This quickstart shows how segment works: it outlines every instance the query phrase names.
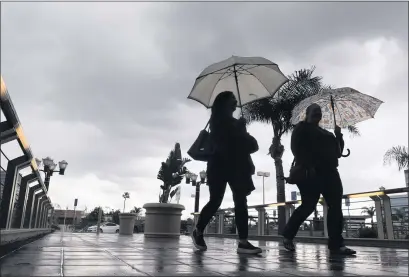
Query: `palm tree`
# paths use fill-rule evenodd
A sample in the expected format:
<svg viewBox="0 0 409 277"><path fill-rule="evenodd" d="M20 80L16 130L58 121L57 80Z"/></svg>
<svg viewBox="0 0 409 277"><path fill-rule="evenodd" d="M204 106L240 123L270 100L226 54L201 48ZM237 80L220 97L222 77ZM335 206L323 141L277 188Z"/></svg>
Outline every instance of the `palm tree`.
<svg viewBox="0 0 409 277"><path fill-rule="evenodd" d="M384 165L389 164L389 166L392 162L396 162L398 166L399 171L405 168L407 169L408 168L409 160L409 156L407 147L403 146L395 146L391 148L384 154Z"/></svg>
<svg viewBox="0 0 409 277"><path fill-rule="evenodd" d="M134 206L134 208L129 212L132 213L136 214L137 217L142 211L142 208Z"/></svg>
<svg viewBox="0 0 409 277"><path fill-rule="evenodd" d="M375 209L376 208L372 206L370 207L362 207L362 209L361 214L365 214L369 216L371 219L371 226L373 229L373 223L374 225L373 218L376 212Z"/></svg>
<svg viewBox="0 0 409 277"><path fill-rule="evenodd" d="M273 129L273 134L272 143L269 149L269 154L273 159L275 164L277 193L277 202L285 202L285 187L284 174L282 162L282 157L285 149L281 142L282 136L292 131L295 126L291 123L292 111L298 103L306 98L316 94L325 89L329 89L330 87L322 84L322 77L314 76L315 66L310 69L304 69L297 71L288 77L289 81L283 85L274 97L254 102L244 107L243 112L246 120L250 123L255 121L270 124ZM286 223L284 206L278 206L278 231L280 235ZM352 134L359 135L358 129L353 125L347 128Z"/></svg>
<svg viewBox="0 0 409 277"><path fill-rule="evenodd" d="M126 199L129 199L130 197L130 196L129 192L124 192L122 196L124 199L124 203L123 212L125 212L125 207Z"/></svg>
<svg viewBox="0 0 409 277"><path fill-rule="evenodd" d="M404 207L400 208L394 208L393 211L393 218L401 222L402 223L407 222L409 218L408 213L408 207Z"/></svg>

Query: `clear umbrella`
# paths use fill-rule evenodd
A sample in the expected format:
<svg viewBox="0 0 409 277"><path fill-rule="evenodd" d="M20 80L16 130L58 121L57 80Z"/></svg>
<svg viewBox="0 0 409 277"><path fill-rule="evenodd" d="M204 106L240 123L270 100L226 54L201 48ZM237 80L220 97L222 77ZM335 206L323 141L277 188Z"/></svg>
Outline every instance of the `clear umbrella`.
<svg viewBox="0 0 409 277"><path fill-rule="evenodd" d="M204 69L197 79L188 97L190 99L197 101L206 107L210 108L218 94L224 91L232 91L237 98L239 107L260 99L270 97L274 95L282 85L288 81L287 77L280 71L278 65L262 57L243 57L233 56L225 60L211 65Z"/></svg>

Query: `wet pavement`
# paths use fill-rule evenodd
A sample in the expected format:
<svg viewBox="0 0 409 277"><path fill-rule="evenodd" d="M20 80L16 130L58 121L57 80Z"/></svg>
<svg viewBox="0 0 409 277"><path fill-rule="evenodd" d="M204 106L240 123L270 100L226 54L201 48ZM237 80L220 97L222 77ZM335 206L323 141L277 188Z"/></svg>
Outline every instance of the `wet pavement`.
<svg viewBox="0 0 409 277"><path fill-rule="evenodd" d="M297 251L293 253L286 252L277 242L254 241L253 243L263 248L263 252L260 256L244 255L237 255L236 250L236 241L232 239L212 238L206 238L209 250L205 252L196 251L193 247L189 236L182 236L178 239L160 239L144 238L143 234L136 234L132 237L113 234L76 234L57 232L29 244L0 260L1 277L10 276L372 276L408 276L408 250L365 247L354 247L358 252L357 257L351 258L331 257L324 245L308 244L297 244Z"/></svg>

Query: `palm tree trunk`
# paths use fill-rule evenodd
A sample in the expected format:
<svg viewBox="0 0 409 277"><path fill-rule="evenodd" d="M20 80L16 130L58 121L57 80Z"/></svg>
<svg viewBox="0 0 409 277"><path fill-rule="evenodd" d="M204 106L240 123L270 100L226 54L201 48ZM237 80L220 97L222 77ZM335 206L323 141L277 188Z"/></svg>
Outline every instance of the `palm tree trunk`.
<svg viewBox="0 0 409 277"><path fill-rule="evenodd" d="M277 200L278 204L286 201L285 193L285 180L283 179L284 175L283 165L282 161L282 157L284 152L284 147L281 143L281 136L276 132L277 128L276 126L274 129L274 135L270 149L270 153L273 159L274 159L276 175ZM282 235L286 223L285 206L278 206L278 235Z"/></svg>
<svg viewBox="0 0 409 277"><path fill-rule="evenodd" d="M281 158L274 159L276 171L276 178L277 198L277 202L280 203L285 202L285 182L282 178L283 175L284 177L284 172ZM278 235L282 235L286 222L285 206L278 206Z"/></svg>

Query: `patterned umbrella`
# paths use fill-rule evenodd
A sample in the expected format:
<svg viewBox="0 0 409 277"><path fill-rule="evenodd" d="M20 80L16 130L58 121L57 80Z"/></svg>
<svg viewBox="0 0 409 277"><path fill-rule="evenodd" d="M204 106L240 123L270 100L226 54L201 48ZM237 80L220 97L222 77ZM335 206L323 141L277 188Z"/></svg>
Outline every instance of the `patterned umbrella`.
<svg viewBox="0 0 409 277"><path fill-rule="evenodd" d="M368 95L363 94L356 90L348 87L343 88L325 90L321 93L307 98L302 101L293 109L291 121L294 125L305 119L306 108L310 105L314 103L318 104L322 110L322 119L320 123L321 128L332 129L336 125L342 128L346 128L360 122L373 118L379 107L383 102L380 100Z"/></svg>

